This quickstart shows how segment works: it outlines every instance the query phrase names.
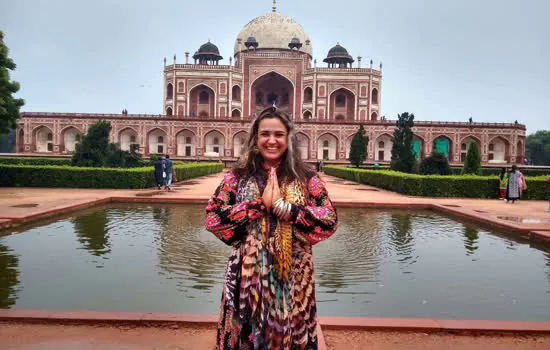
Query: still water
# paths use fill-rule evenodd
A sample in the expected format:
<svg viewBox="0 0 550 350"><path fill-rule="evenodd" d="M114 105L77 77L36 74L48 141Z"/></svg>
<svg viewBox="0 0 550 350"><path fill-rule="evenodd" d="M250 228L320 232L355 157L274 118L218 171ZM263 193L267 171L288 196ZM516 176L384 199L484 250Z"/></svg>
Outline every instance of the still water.
<svg viewBox="0 0 550 350"><path fill-rule="evenodd" d="M333 238L314 247L318 307L320 315L379 317L402 317L531 320L550 320L550 246L539 246L465 222L461 222L429 212L386 211L349 208L340 208L340 228ZM51 221L0 233L0 308L17 308L81 310L108 310L157 312L216 313L219 307L225 262L231 250L204 229L204 205L117 205L83 211Z"/></svg>

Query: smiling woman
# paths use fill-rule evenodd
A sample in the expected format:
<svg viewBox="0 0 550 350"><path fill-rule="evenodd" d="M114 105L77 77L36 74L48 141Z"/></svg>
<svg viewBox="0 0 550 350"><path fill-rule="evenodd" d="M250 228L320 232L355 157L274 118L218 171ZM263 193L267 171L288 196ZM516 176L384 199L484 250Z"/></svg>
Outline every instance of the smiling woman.
<svg viewBox="0 0 550 350"><path fill-rule="evenodd" d="M208 203L205 225L208 230L225 243L233 247L225 275L217 338L217 346L221 349L265 348L274 349L306 348L317 349L315 287L313 272L312 245L327 239L336 231L337 225L336 211L319 176L305 166L300 157L293 125L289 116L275 107L270 107L262 112L252 123L247 145L237 167L226 175Z"/></svg>

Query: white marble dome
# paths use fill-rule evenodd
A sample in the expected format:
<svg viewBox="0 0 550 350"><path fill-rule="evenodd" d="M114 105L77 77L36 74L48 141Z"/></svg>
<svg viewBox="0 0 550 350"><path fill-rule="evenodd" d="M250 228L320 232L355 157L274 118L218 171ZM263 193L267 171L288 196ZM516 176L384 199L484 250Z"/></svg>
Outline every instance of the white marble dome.
<svg viewBox="0 0 550 350"><path fill-rule="evenodd" d="M309 36L301 26L291 18L276 12L270 12L254 19L247 24L239 34L235 42L234 53L236 54L247 49L244 44L249 37L254 37L259 44L258 49L289 49L288 45L294 37L297 37L303 45L298 51L307 53L312 57L312 47ZM242 43L239 51L239 46L238 39L241 39ZM305 42L308 41L309 45Z"/></svg>

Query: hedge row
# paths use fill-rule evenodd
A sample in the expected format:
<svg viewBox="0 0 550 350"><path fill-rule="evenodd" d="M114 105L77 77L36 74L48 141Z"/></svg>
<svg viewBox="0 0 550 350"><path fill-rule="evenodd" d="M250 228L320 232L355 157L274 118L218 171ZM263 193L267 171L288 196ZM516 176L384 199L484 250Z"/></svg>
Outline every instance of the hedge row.
<svg viewBox="0 0 550 350"><path fill-rule="evenodd" d="M526 176L545 176L550 175L550 169L521 169L520 167L520 171ZM501 168L481 168L481 176L497 176L501 173ZM387 165L382 165L379 167L375 167L370 165L360 167L360 169L377 170L389 170L390 167ZM453 175L461 175L463 167L451 167L451 171ZM507 169L510 170L510 166L507 166ZM349 168L354 168L356 167L349 166Z"/></svg>
<svg viewBox="0 0 550 350"><path fill-rule="evenodd" d="M326 174L356 182L373 186L411 196L438 197L486 198L499 198L499 183L497 178L493 176L440 176L436 175L428 176L396 172L388 170L372 170L356 169L334 166L326 166L322 169ZM544 175L537 177L525 177L528 188L523 194L523 199L547 200L547 179Z"/></svg>
<svg viewBox="0 0 550 350"><path fill-rule="evenodd" d="M62 166L71 166L71 158L60 158L38 157L0 157L0 164L7 164L30 165L43 166L47 165ZM141 167L153 166L154 161L148 160L140 160L139 163Z"/></svg>
<svg viewBox="0 0 550 350"><path fill-rule="evenodd" d="M113 168L92 168L61 166L5 165L0 165L0 186L7 187L46 187L69 188L102 188L135 189L146 188L154 186L154 169L150 167L133 168L129 169ZM223 170L223 163L187 163L175 165L177 177L181 181L196 177L217 173Z"/></svg>

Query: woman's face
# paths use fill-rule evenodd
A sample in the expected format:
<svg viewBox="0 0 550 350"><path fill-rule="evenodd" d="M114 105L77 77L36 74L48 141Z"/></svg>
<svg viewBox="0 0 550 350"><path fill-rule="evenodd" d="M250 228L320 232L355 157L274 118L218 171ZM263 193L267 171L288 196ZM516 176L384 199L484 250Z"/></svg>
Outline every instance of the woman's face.
<svg viewBox="0 0 550 350"><path fill-rule="evenodd" d="M260 153L266 161L271 162L279 161L282 157L288 146L288 133L282 121L278 118L267 118L260 121L258 131L257 146Z"/></svg>

